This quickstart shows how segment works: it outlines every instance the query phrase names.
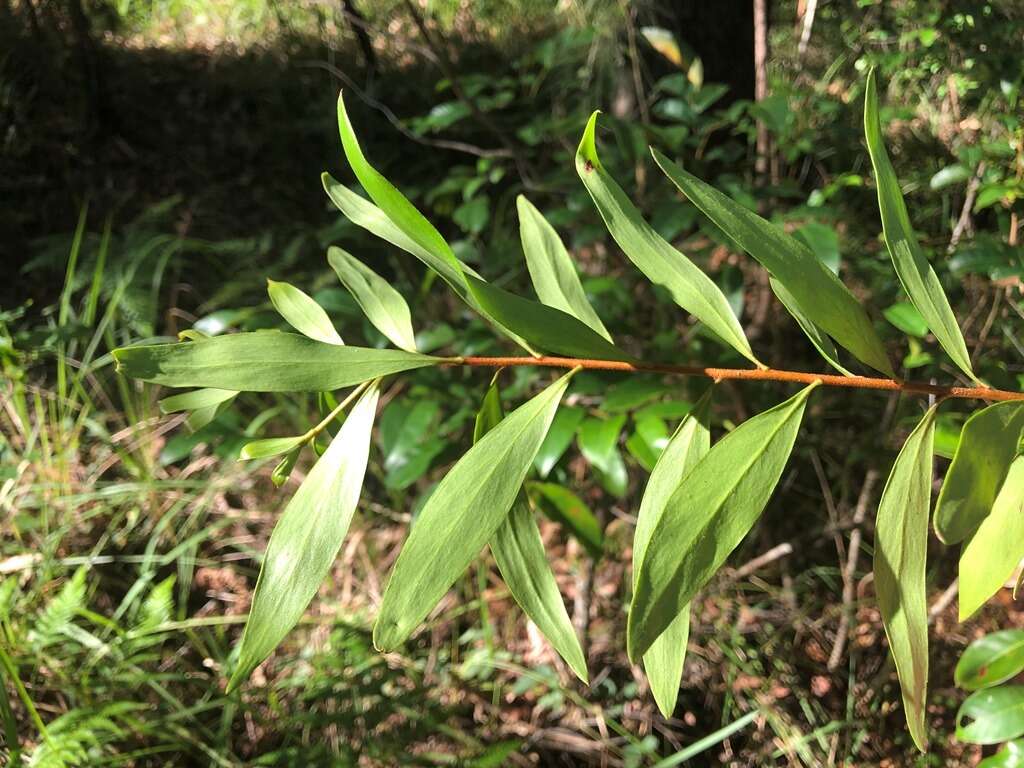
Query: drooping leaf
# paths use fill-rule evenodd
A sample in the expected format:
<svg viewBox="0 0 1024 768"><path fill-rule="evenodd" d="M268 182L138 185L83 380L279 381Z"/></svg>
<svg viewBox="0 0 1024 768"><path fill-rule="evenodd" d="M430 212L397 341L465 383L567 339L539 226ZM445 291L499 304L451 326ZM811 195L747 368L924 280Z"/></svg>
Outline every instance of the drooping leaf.
<svg viewBox="0 0 1024 768"><path fill-rule="evenodd" d="M710 451L709 406L712 390L709 389L679 426L655 465L647 484L638 514L633 543L633 582L635 591L639 572L652 535L670 499L686 475ZM689 606L685 606L643 655L643 663L656 702L664 717L670 717L675 708L686 652L689 633Z"/></svg>
<svg viewBox="0 0 1024 768"><path fill-rule="evenodd" d="M173 387L210 387L257 392L324 391L354 385L385 375L441 363L444 359L397 350L382 350L327 344L294 334L270 331L220 336L193 342L125 347L113 351L118 371L130 377Z"/></svg>
<svg viewBox="0 0 1024 768"><path fill-rule="evenodd" d="M210 388L205 388L163 398L159 402L160 411L165 414L183 411L188 411L217 406L237 396L238 391Z"/></svg>
<svg viewBox="0 0 1024 768"><path fill-rule="evenodd" d="M611 336L587 299L574 264L560 237L536 207L521 194L517 200L522 245L533 284L538 296L543 303L574 316L610 342Z"/></svg>
<svg viewBox="0 0 1024 768"><path fill-rule="evenodd" d="M750 419L719 441L686 475L668 501L652 533L637 574L627 630L627 649L631 659L641 658L719 568L752 527L766 505L786 465L800 426L808 396L817 384L812 384L790 399Z"/></svg>
<svg viewBox="0 0 1024 768"><path fill-rule="evenodd" d="M322 583L339 551L359 499L367 463L371 431L379 394L377 386L370 386L355 404L341 429L307 476L281 515L271 534L254 593L252 606L242 638L238 664L229 683L230 691L249 677L253 669L267 657L299 620Z"/></svg>
<svg viewBox="0 0 1024 768"><path fill-rule="evenodd" d="M1001 402L989 406L973 414L965 423L951 464L947 471L936 505L934 517L934 528L939 539L948 545L962 541L975 531L989 513L1011 464L1018 451L1018 442L1024 428L1024 402Z"/></svg>
<svg viewBox="0 0 1024 768"><path fill-rule="evenodd" d="M244 460L260 459L287 453L309 441L309 436L305 435L298 436L261 439L248 442L242 448L239 454L239 459Z"/></svg>
<svg viewBox="0 0 1024 768"><path fill-rule="evenodd" d="M717 190L685 171L652 147L654 160L672 182L706 215L738 245L764 266L784 288L805 319L825 332L864 363L890 376L894 375L884 347L862 305L831 270L803 243Z"/></svg>
<svg viewBox="0 0 1024 768"><path fill-rule="evenodd" d="M986 758L977 764L977 768L1024 768L1024 740L1017 739L1006 743L1003 749L996 754Z"/></svg>
<svg viewBox="0 0 1024 768"><path fill-rule="evenodd" d="M971 691L992 687L1008 680L1024 670L1024 630L1012 629L990 633L971 643L961 656L955 670L954 679L958 687Z"/></svg>
<svg viewBox="0 0 1024 768"><path fill-rule="evenodd" d="M959 564L959 621L964 622L971 616L1010 579L1024 558L1024 456L1016 456L1010 467L989 513L963 546Z"/></svg>
<svg viewBox="0 0 1024 768"><path fill-rule="evenodd" d="M490 548L504 580L517 603L573 671L585 683L588 679L585 658L547 559L540 532L525 493L520 491L508 515L490 540ZM503 414L498 387L495 379L488 389L476 420L473 440L477 442L500 422Z"/></svg>
<svg viewBox="0 0 1024 768"><path fill-rule="evenodd" d="M1024 685L1007 685L990 689L977 691L967 698L959 709L957 716L956 738L961 741L977 744L995 744L1019 737L1024 733Z"/></svg>
<svg viewBox="0 0 1024 768"><path fill-rule="evenodd" d="M589 418L585 420L578 431L577 440L581 452L588 462L597 470L599 479L603 487L610 493L620 498L626 493L628 482L628 474L618 444L626 419L625 413L607 419Z"/></svg>
<svg viewBox="0 0 1024 768"><path fill-rule="evenodd" d="M840 364L835 345L830 337L807 317L797 302L781 283L773 277L769 277L770 285L777 297L794 318L807 337L825 360L844 375L849 376L853 374Z"/></svg>
<svg viewBox="0 0 1024 768"><path fill-rule="evenodd" d="M582 409L568 406L564 406L559 409L543 442L535 458L535 466L541 478L546 478L571 444L577 430L585 415Z"/></svg>
<svg viewBox="0 0 1024 768"><path fill-rule="evenodd" d="M925 721L928 674L928 635L925 573L933 455L933 441L936 407L932 406L906 441L895 462L880 500L876 520L874 562L873 570L878 604L901 686L906 720L915 745L922 751L926 750L927 736Z"/></svg>
<svg viewBox="0 0 1024 768"><path fill-rule="evenodd" d="M567 374L506 417L467 452L440 482L423 507L396 562L387 585L374 629L374 646L381 650L392 650L403 642L428 614L488 541L508 515L574 371Z"/></svg>
<svg viewBox="0 0 1024 768"><path fill-rule="evenodd" d="M868 75L865 97L864 122L866 141L874 170L882 224L887 247L902 286L941 345L956 365L974 381L978 381L973 371L964 339L937 275L925 256L914 234L898 180L884 145L878 109L877 87L874 69Z"/></svg>
<svg viewBox="0 0 1024 768"><path fill-rule="evenodd" d="M666 241L644 220L638 210L604 168L598 157L595 136L596 120L599 113L595 112L589 120L576 155L577 171L614 239L625 254L648 279L668 290L676 303L703 323L716 335L750 361L759 364L726 298L712 280L685 256Z"/></svg>
<svg viewBox="0 0 1024 768"><path fill-rule="evenodd" d="M569 489L555 483L528 482L526 487L532 497L547 516L569 530L584 546L592 558L599 559L603 553L604 545L604 535L601 525L592 511L583 500Z"/></svg>
<svg viewBox="0 0 1024 768"><path fill-rule="evenodd" d="M329 344L342 345L344 344L325 311L315 300L296 287L288 283L268 280L268 294L274 307L290 325L304 335L312 339Z"/></svg>
<svg viewBox="0 0 1024 768"><path fill-rule="evenodd" d="M390 283L350 254L338 247L332 246L328 250L327 260L344 286L352 295L372 325L398 347L410 352L417 352L409 307L401 295Z"/></svg>

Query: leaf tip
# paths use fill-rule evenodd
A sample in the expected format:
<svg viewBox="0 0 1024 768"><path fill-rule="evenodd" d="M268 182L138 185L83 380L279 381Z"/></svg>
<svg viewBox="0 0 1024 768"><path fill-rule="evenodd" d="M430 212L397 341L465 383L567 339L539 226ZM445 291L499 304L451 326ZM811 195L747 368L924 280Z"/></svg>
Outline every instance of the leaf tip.
<svg viewBox="0 0 1024 768"><path fill-rule="evenodd" d="M591 172L594 168L601 169L601 165L597 155L596 142L596 125L600 110L595 110L589 118L577 151L577 170L581 172Z"/></svg>

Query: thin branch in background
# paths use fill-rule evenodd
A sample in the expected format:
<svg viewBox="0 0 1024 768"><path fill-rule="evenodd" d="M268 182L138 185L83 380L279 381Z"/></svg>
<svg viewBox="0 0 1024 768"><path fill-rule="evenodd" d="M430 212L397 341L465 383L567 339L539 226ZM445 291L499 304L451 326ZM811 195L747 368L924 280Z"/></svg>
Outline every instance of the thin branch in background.
<svg viewBox="0 0 1024 768"><path fill-rule="evenodd" d="M755 78L755 101L760 102L768 96L767 68L768 42L767 0L752 0L754 17L754 56ZM768 130L763 120L757 119L757 128L755 171L761 178L765 175L768 169L769 139Z"/></svg>
<svg viewBox="0 0 1024 768"><path fill-rule="evenodd" d="M973 222L971 214L979 187L986 168L986 164L983 160L978 166L974 175L968 184L964 202L961 212L952 234L950 242L947 248L948 253L954 252L960 240L965 233L973 232Z"/></svg>
<svg viewBox="0 0 1024 768"><path fill-rule="evenodd" d="M801 35L798 45L798 56L801 60L806 53L807 48L809 43L817 7L817 0L807 0L807 4L803 15Z"/></svg>

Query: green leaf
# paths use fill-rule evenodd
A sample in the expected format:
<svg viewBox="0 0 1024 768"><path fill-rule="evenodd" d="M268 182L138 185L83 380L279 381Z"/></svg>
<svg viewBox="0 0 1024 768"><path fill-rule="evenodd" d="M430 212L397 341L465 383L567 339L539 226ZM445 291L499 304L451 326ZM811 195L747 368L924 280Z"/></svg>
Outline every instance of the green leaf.
<svg viewBox="0 0 1024 768"><path fill-rule="evenodd" d="M1024 402L1000 402L975 413L964 424L959 443L939 494L934 517L934 528L940 540L947 544L959 543L974 532L989 513L1011 464L1018 452L1018 442L1024 428Z"/></svg>
<svg viewBox="0 0 1024 768"><path fill-rule="evenodd" d="M503 419L461 458L438 485L422 509L396 562L385 591L374 631L374 646L381 650L392 650L402 643L429 613L488 541L507 516L551 422L575 369Z"/></svg>
<svg viewBox="0 0 1024 768"><path fill-rule="evenodd" d="M874 563L873 571L878 604L901 686L906 719L914 742L922 752L928 743L925 722L928 673L928 639L925 571L933 457L933 441L936 406L932 406L906 441L896 460L880 500L876 520Z"/></svg>
<svg viewBox="0 0 1024 768"><path fill-rule="evenodd" d="M961 741L977 744L994 744L1016 738L1024 734L1024 685L1011 685L975 692L965 700L957 714L956 738ZM972 722L964 724L969 718Z"/></svg>
<svg viewBox="0 0 1024 768"><path fill-rule="evenodd" d="M260 459L291 452L295 448L303 445L310 440L310 435L302 435L298 436L261 439L246 443L240 450L239 459L244 460Z"/></svg>
<svg viewBox="0 0 1024 768"><path fill-rule="evenodd" d="M1024 558L1024 456L1017 456L1013 461L993 504L990 512L963 546L959 564L959 621L964 622L971 616L1010 579Z"/></svg>
<svg viewBox="0 0 1024 768"><path fill-rule="evenodd" d="M479 306L499 325L511 329L532 345L556 353L577 357L628 361L632 359L604 337L572 315L555 308L517 296L468 274L466 279Z"/></svg>
<svg viewBox="0 0 1024 768"><path fill-rule="evenodd" d="M284 319L299 332L312 339L330 344L340 345L344 344L323 308L308 295L296 287L286 282L278 282L268 279L268 292L271 302Z"/></svg>
<svg viewBox="0 0 1024 768"><path fill-rule="evenodd" d="M896 272L904 289L941 345L956 365L973 380L977 382L961 331L938 278L916 240L898 181L884 145L878 110L877 88L874 69L868 75L865 97L864 120L865 136L875 174L880 213L887 247L892 258Z"/></svg>
<svg viewBox="0 0 1024 768"><path fill-rule="evenodd" d="M948 166L941 169L932 176L929 182L930 189L935 190L939 190L951 185L958 184L967 181L971 176L970 170L962 164L956 163Z"/></svg>
<svg viewBox="0 0 1024 768"><path fill-rule="evenodd" d="M625 495L628 483L628 474L618 446L620 436L626 421L626 414L620 414L608 419L587 418L582 424L577 435L578 445L584 457L598 472L598 476L602 484L608 492L620 498Z"/></svg>
<svg viewBox="0 0 1024 768"><path fill-rule="evenodd" d="M165 414L214 407L232 399L238 395L238 391L210 388L205 388L164 398L159 401L160 412Z"/></svg>
<svg viewBox="0 0 1024 768"><path fill-rule="evenodd" d="M977 764L977 768L1024 768L1024 740L1015 740L1006 743L1003 749L996 754L986 758Z"/></svg>
<svg viewBox="0 0 1024 768"><path fill-rule="evenodd" d="M884 310L883 314L888 321L897 328L910 336L923 337L928 334L928 326L923 317L914 305L908 302L898 302Z"/></svg>
<svg viewBox="0 0 1024 768"><path fill-rule="evenodd" d="M227 688L231 691L248 678L254 668L265 659L297 623L328 573L346 534L360 495L367 463L371 431L379 394L377 386L371 386L359 399L328 449L316 463L281 515L271 534L254 593L252 606L242 638L238 664Z"/></svg>
<svg viewBox="0 0 1024 768"><path fill-rule="evenodd" d="M572 442L577 430L585 415L583 410L575 407L564 406L559 409L543 442L535 458L534 464L541 478L546 478L568 448Z"/></svg>
<svg viewBox="0 0 1024 768"><path fill-rule="evenodd" d="M650 537L650 541L634 579L635 589L627 626L627 649L631 659L642 657L720 567L752 527L769 500L789 458L810 392L817 386L816 382L781 404L750 419L723 438L687 473L669 500Z"/></svg>
<svg viewBox="0 0 1024 768"><path fill-rule="evenodd" d="M257 392L326 391L353 385L386 375L442 363L445 359L396 350L382 350L327 344L293 334L270 331L226 335L193 342L125 347L113 351L118 371L129 377L173 387L211 387Z"/></svg>
<svg viewBox="0 0 1024 768"><path fill-rule="evenodd" d="M672 182L706 215L740 247L761 263L784 288L805 319L819 327L862 362L890 376L894 375L885 349L861 303L826 265L802 242L685 171L655 149L651 149L655 161Z"/></svg>
<svg viewBox="0 0 1024 768"><path fill-rule="evenodd" d="M973 642L963 653L956 667L954 678L957 686L970 691L992 687L1008 680L1024 670L1024 630L1014 629L990 633Z"/></svg>
<svg viewBox="0 0 1024 768"><path fill-rule="evenodd" d="M338 247L332 246L328 249L327 260L344 286L352 295L372 325L398 347L410 352L417 352L409 307L399 292L392 287L390 283L350 254Z"/></svg>
<svg viewBox="0 0 1024 768"><path fill-rule="evenodd" d="M538 296L543 303L574 316L610 342L611 336L587 299L573 262L558 234L541 213L528 199L521 195L517 199L522 245L533 284Z"/></svg>
<svg viewBox="0 0 1024 768"><path fill-rule="evenodd" d="M713 388L709 388L678 427L655 466L648 481L638 513L633 543L633 586L635 591L640 570L653 533L665 510L666 506L686 475L710 451L709 406ZM643 657L643 664L651 686L652 693L662 714L669 718L675 709L687 646L689 631L689 605L682 608L666 629L651 645Z"/></svg>
<svg viewBox="0 0 1024 768"><path fill-rule="evenodd" d="M593 559L598 559L602 556L604 547L604 536L600 523L585 502L569 489L555 483L528 482L526 488L547 516L569 530L584 546Z"/></svg>
<svg viewBox="0 0 1024 768"><path fill-rule="evenodd" d="M275 467L271 475L271 479L275 487L279 488L284 485L294 468L298 458L301 452L301 448L295 448L284 456L281 460Z"/></svg>
<svg viewBox="0 0 1024 768"><path fill-rule="evenodd" d="M640 213L604 168L597 155L595 131L598 112L594 112L589 120L576 155L576 168L611 234L624 253L650 281L667 289L676 303L703 323L722 340L752 362L761 365L753 354L739 322L733 313L726 298L712 280L685 256L666 241L643 219Z"/></svg>
<svg viewBox="0 0 1024 768"><path fill-rule="evenodd" d="M535 519L525 494L521 490L509 514L490 540L490 548L501 573L515 600L583 683L588 681L585 657L560 594L556 580L547 560L545 548ZM477 442L500 422L503 414L496 379L489 388L476 419L473 442Z"/></svg>
<svg viewBox="0 0 1024 768"><path fill-rule="evenodd" d="M851 377L852 373L839 362L836 348L831 338L808 318L792 296L781 283L773 277L769 277L770 286L785 308L789 311L805 334L825 360L844 375Z"/></svg>

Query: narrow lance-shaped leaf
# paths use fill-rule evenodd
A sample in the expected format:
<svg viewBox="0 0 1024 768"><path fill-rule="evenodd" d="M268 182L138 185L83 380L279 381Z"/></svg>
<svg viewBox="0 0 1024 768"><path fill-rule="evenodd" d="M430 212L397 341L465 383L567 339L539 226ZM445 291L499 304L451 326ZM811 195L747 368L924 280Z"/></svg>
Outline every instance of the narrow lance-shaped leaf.
<svg viewBox="0 0 1024 768"><path fill-rule="evenodd" d="M873 570L878 604L901 686L906 718L913 741L921 751L926 750L927 738L925 722L928 670L928 635L925 573L933 455L933 442L936 407L932 406L908 438L896 460L880 500L876 520L874 563Z"/></svg>
<svg viewBox="0 0 1024 768"><path fill-rule="evenodd" d="M792 315L813 345L827 362L844 375L849 376L854 375L839 362L837 351L832 339L819 327L808 318L792 296L784 286L773 277L769 277L769 282L774 292L782 304Z"/></svg>
<svg viewBox="0 0 1024 768"><path fill-rule="evenodd" d="M163 398L158 402L161 413L172 413L216 406L237 396L238 391L210 388L204 388Z"/></svg>
<svg viewBox="0 0 1024 768"><path fill-rule="evenodd" d="M635 591L640 569L652 535L670 499L686 475L710 451L709 407L712 391L710 387L682 422L660 456L650 475L638 513L633 543L633 583ZM665 717L670 717L675 709L689 636L690 608L686 605L643 655L643 664L650 683L652 692L660 710Z"/></svg>
<svg viewBox="0 0 1024 768"><path fill-rule="evenodd" d="M326 391L353 385L389 374L443 363L445 359L397 350L382 350L327 344L293 334L270 331L234 334L185 343L149 345L121 348L113 351L118 371L130 377L174 387L211 387L257 392Z"/></svg>
<svg viewBox="0 0 1024 768"><path fill-rule="evenodd" d="M934 516L934 528L939 539L948 545L962 541L975 531L989 513L1009 468L1018 451L1018 442L1024 428L1024 402L1001 402L989 406L975 413L966 421L952 462L947 471L936 505Z"/></svg>
<svg viewBox="0 0 1024 768"><path fill-rule="evenodd" d="M959 564L959 621L964 622L971 616L1011 578L1024 558L1024 456L1017 456L1013 461L990 512L963 546Z"/></svg>
<svg viewBox="0 0 1024 768"><path fill-rule="evenodd" d="M401 295L391 284L353 256L340 248L332 246L328 250L327 260L342 283L355 299L371 324L398 347L410 352L416 352L415 334L413 330L409 307Z"/></svg>
<svg viewBox="0 0 1024 768"><path fill-rule="evenodd" d="M506 417L463 456L433 491L416 520L397 560L388 582L373 633L374 645L381 650L392 650L405 641L477 555L505 519L514 502L574 371L567 374Z"/></svg>
<svg viewBox="0 0 1024 768"><path fill-rule="evenodd" d="M803 243L686 171L652 147L653 157L660 168L687 197L738 245L763 265L785 289L806 320L819 327L864 363L890 376L894 375L883 345L862 305L831 270Z"/></svg>
<svg viewBox="0 0 1024 768"><path fill-rule="evenodd" d="M548 482L527 482L526 488L532 499L548 518L558 523L576 538L584 547L592 558L599 559L604 553L604 533L600 523L592 511L579 496L564 486Z"/></svg>
<svg viewBox="0 0 1024 768"><path fill-rule="evenodd" d="M786 465L798 432L809 394L816 386L816 382L783 403L748 420L718 442L684 478L669 500L652 533L635 581L635 589L627 627L627 648L630 658L635 660L644 654L720 567L757 520L767 503Z"/></svg>
<svg viewBox="0 0 1024 768"><path fill-rule="evenodd" d="M303 445L311 439L309 434L289 437L269 438L251 441L244 445L240 451L239 458L243 460L261 459L287 453Z"/></svg>
<svg viewBox="0 0 1024 768"><path fill-rule="evenodd" d="M543 303L574 316L609 341L611 336L587 299L574 264L560 237L538 209L526 197L519 195L517 201L522 245L533 284L538 296Z"/></svg>
<svg viewBox="0 0 1024 768"><path fill-rule="evenodd" d="M596 122L598 113L594 112L589 120L576 155L577 171L613 237L625 254L648 279L668 290L676 303L703 323L720 338L749 360L760 365L753 353L738 320L733 313L725 296L714 282L685 256L666 241L646 222L623 191L605 169L598 158L595 136Z"/></svg>
<svg viewBox="0 0 1024 768"><path fill-rule="evenodd" d="M290 325L304 335L312 339L330 344L340 345L344 344L325 311L315 300L296 287L288 283L268 280L268 294L274 307Z"/></svg>
<svg viewBox="0 0 1024 768"><path fill-rule="evenodd" d="M514 599L578 677L586 683L588 679L585 658L549 564L539 529L525 493L521 490L508 515L490 540L490 548L501 573ZM477 416L474 443L502 420L502 410L498 386L495 380L489 388Z"/></svg>
<svg viewBox="0 0 1024 768"><path fill-rule="evenodd" d="M338 553L357 505L367 464L370 438L379 392L377 386L371 386L357 401L341 429L310 472L281 515L269 540L254 593L252 607L243 634L238 664L229 682L229 691L248 678L254 668L267 657L299 620L327 574Z"/></svg>
<svg viewBox="0 0 1024 768"><path fill-rule="evenodd" d="M874 170L880 212L885 240L897 274L904 289L941 345L953 361L968 377L977 382L960 328L936 273L923 252L914 234L898 180L884 145L878 107L876 77L873 68L868 77L865 96L864 127L867 145Z"/></svg>

